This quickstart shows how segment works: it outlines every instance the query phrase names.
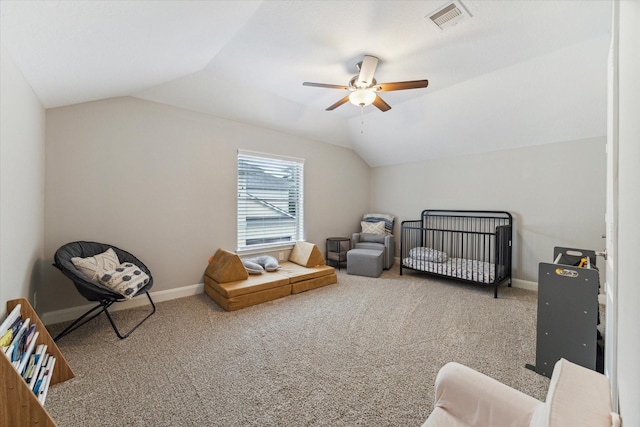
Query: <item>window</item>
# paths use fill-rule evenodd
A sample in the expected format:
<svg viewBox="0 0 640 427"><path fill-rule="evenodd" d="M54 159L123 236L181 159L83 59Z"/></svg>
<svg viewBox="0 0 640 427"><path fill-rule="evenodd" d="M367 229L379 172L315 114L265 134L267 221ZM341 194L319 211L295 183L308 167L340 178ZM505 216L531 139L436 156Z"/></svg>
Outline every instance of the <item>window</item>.
<svg viewBox="0 0 640 427"><path fill-rule="evenodd" d="M304 239L303 232L303 182L304 160L269 155L239 150L238 155L237 248L238 252L288 245Z"/></svg>

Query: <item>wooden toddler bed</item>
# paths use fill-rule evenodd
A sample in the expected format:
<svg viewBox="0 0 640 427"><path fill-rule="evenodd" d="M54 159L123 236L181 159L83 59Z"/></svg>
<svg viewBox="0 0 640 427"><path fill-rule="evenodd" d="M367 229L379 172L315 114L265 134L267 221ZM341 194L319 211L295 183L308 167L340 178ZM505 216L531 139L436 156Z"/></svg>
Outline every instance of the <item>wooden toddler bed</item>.
<svg viewBox="0 0 640 427"><path fill-rule="evenodd" d="M401 276L404 268L430 274L478 284L494 286L494 298L497 298L497 287L505 281L511 287L512 233L512 216L508 212L498 211L477 211L423 210L420 220L403 221L401 225L400 248L401 257L400 270Z"/></svg>

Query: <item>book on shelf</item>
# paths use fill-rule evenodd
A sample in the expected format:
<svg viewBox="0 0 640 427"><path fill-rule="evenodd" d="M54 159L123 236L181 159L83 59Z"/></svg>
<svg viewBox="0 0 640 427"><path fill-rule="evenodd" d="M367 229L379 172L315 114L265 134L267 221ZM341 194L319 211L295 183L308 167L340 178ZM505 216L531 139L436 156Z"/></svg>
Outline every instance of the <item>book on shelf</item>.
<svg viewBox="0 0 640 427"><path fill-rule="evenodd" d="M47 345L41 343L36 349L33 359L34 363L32 368L23 375L30 389L33 390L35 384L45 356L47 348Z"/></svg>
<svg viewBox="0 0 640 427"><path fill-rule="evenodd" d="M49 356L45 372L43 376L43 381L38 392L37 396L42 405L43 403L44 405L50 383L52 375L56 360L56 358L52 356Z"/></svg>
<svg viewBox="0 0 640 427"><path fill-rule="evenodd" d="M56 360L52 355L47 352L47 344L37 344L39 333L34 322L29 318L23 319L21 315L21 304L17 304L0 325L0 348L16 371L20 375L42 404L44 403L51 380Z"/></svg>
<svg viewBox="0 0 640 427"><path fill-rule="evenodd" d="M20 357L17 369L18 373L22 375L30 359L34 349L36 341L39 335L39 332L35 331L35 325L32 325L28 334L25 335L23 341L20 345L24 348L22 350L22 354Z"/></svg>
<svg viewBox="0 0 640 427"><path fill-rule="evenodd" d="M48 353L44 354L44 355L42 364L37 374L34 378L34 384L32 388L32 391L38 396L39 392L41 388L44 375L48 361L49 357L50 357Z"/></svg>
<svg viewBox="0 0 640 427"><path fill-rule="evenodd" d="M23 335L27 332L27 328L29 327L30 319L31 318L27 318L22 324L19 329L16 333L10 345L5 353L11 362L13 366L17 368L17 364L16 362L21 354L21 343Z"/></svg>
<svg viewBox="0 0 640 427"><path fill-rule="evenodd" d="M17 304L11 312L0 325L0 335L3 335L10 327L15 321L20 316L21 304Z"/></svg>
<svg viewBox="0 0 640 427"><path fill-rule="evenodd" d="M25 367L21 375L27 384L30 373L35 369L36 358L36 354L34 351L29 357Z"/></svg>
<svg viewBox="0 0 640 427"><path fill-rule="evenodd" d="M18 317L14 322L4 333L0 338L0 344L2 347L2 351L5 352L13 340L16 334L22 325L22 318Z"/></svg>
<svg viewBox="0 0 640 427"><path fill-rule="evenodd" d="M19 332L23 324L23 320L22 317L18 316L7 330L2 336L1 340L2 344L2 351L9 355L8 349L13 342L18 332Z"/></svg>

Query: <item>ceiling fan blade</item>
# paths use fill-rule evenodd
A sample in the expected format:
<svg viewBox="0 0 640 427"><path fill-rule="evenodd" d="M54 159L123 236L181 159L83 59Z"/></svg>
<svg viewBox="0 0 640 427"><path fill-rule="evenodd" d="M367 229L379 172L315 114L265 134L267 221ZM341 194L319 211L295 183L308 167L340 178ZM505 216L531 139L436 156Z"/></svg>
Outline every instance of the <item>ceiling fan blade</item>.
<svg viewBox="0 0 640 427"><path fill-rule="evenodd" d="M321 83L303 82L303 85L306 86L318 87L327 88L340 89L345 90L349 90L349 87L340 85L327 84Z"/></svg>
<svg viewBox="0 0 640 427"><path fill-rule="evenodd" d="M382 83L376 85L377 91L383 92L410 89L424 88L428 86L428 80L417 80L415 81L408 81L388 83Z"/></svg>
<svg viewBox="0 0 640 427"><path fill-rule="evenodd" d="M349 97L348 95L346 96L327 108L326 107L326 111L330 111L344 104L349 101Z"/></svg>
<svg viewBox="0 0 640 427"><path fill-rule="evenodd" d="M378 58L373 56L365 55L363 60L360 66L360 71L358 77L358 83L360 87L368 87L373 82L373 78L378 62Z"/></svg>
<svg viewBox="0 0 640 427"><path fill-rule="evenodd" d="M376 99L373 101L373 105L383 112L385 112L391 109L391 108L381 97L376 95Z"/></svg>

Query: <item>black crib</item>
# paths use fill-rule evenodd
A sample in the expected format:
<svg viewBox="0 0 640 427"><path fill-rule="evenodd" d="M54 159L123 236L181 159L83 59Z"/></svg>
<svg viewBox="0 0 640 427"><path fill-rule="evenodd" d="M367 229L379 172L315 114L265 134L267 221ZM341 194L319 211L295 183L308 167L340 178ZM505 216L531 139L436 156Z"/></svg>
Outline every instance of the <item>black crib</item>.
<svg viewBox="0 0 640 427"><path fill-rule="evenodd" d="M499 284L506 282L511 286L512 246L512 217L510 213L502 211L435 210L423 210L420 220L410 220L401 222L400 251L400 274L407 269L467 282L494 286L494 298L497 298Z"/></svg>

